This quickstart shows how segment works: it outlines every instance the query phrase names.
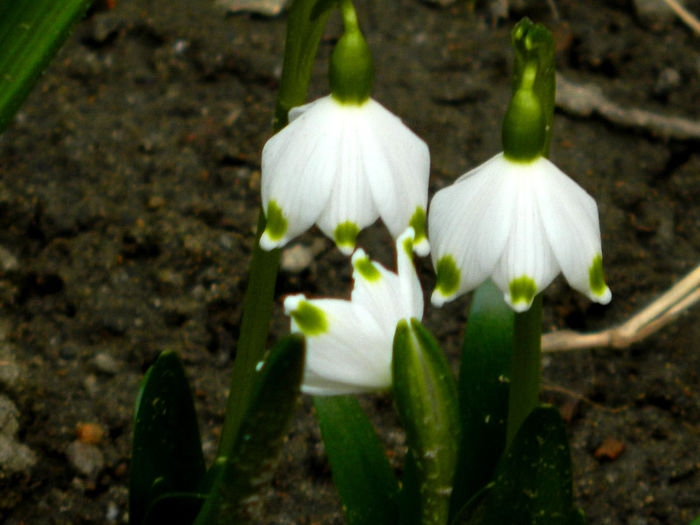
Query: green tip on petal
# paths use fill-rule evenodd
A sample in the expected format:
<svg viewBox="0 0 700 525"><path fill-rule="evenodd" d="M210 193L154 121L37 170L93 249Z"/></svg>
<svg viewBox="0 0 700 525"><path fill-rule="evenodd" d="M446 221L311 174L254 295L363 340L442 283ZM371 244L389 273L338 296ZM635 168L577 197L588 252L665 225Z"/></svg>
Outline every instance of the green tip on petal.
<svg viewBox="0 0 700 525"><path fill-rule="evenodd" d="M277 241L281 239L287 231L288 225L287 221L284 217L282 210L273 199L268 204L266 214L266 227L265 229L271 241Z"/></svg>
<svg viewBox="0 0 700 525"><path fill-rule="evenodd" d="M379 280L381 278L381 274L379 271L371 261L368 256L364 255L366 256L359 258L353 260L354 267L365 280L371 282Z"/></svg>
<svg viewBox="0 0 700 525"><path fill-rule="evenodd" d="M458 289L460 281L460 272L456 265L452 255L445 255L437 262L436 269L436 284L435 288L441 294L446 297L450 296L456 293Z"/></svg>
<svg viewBox="0 0 700 525"><path fill-rule="evenodd" d="M290 313L291 317L294 319L302 333L307 336L315 336L323 334L327 331L327 322L324 312L319 308L306 301L300 301L295 310Z"/></svg>
<svg viewBox="0 0 700 525"><path fill-rule="evenodd" d="M602 263L602 256L599 254L594 257L592 264L589 269L589 286L593 294L597 296L603 296L607 289L605 281Z"/></svg>
<svg viewBox="0 0 700 525"><path fill-rule="evenodd" d="M359 227L351 221L347 221L337 225L334 232L334 239L339 248L344 252L351 251L355 245L357 236L359 233Z"/></svg>
<svg viewBox="0 0 700 525"><path fill-rule="evenodd" d="M425 211L422 207L417 207L414 213L409 222L409 226L413 228L415 234L414 239L414 243L418 243L426 238L426 216Z"/></svg>
<svg viewBox="0 0 700 525"><path fill-rule="evenodd" d="M527 308L532 302L537 290L534 280L526 276L522 276L511 281L509 285L510 300L513 305L525 305Z"/></svg>

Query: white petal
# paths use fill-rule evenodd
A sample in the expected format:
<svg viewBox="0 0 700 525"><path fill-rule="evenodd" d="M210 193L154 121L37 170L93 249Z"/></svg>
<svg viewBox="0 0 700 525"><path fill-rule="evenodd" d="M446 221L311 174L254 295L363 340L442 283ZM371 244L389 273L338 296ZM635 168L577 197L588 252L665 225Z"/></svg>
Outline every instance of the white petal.
<svg viewBox="0 0 700 525"><path fill-rule="evenodd" d="M560 271L559 266L550 247L543 225L536 193L537 182L540 175L537 163L524 164L512 163L515 168L509 172L509 184L515 189L514 212L510 234L504 251L495 269L493 276L494 281L504 292L505 301L516 311L528 310L535 295L547 287ZM520 297L513 297L511 287L515 280L528 279L530 283L534 283L534 290Z"/></svg>
<svg viewBox="0 0 700 525"><path fill-rule="evenodd" d="M371 187L372 195L380 216L394 238L398 237L408 226L417 209L421 209L424 215L427 205L428 186L430 166L430 157L427 145L395 116L374 100L369 100L367 104L367 115L360 138L362 142L364 169ZM421 235L413 249L426 256L430 248L426 238Z"/></svg>
<svg viewBox="0 0 700 525"><path fill-rule="evenodd" d="M536 180L535 190L539 204L543 224L552 250L564 275L571 286L588 296L591 300L605 304L611 300L611 293L607 286L594 291L590 282L590 271L594 260L602 255L599 223L597 206L594 199L577 184L547 159L542 158L538 162L540 175Z"/></svg>
<svg viewBox="0 0 700 525"><path fill-rule="evenodd" d="M323 312L327 329L318 335L306 335L307 347L305 374L302 386L302 391L319 395L335 395L349 393L355 393L385 389L391 385L391 365L392 343L386 338L382 329L366 309L349 301L329 299L306 300L303 296L290 296L285 301L285 310L292 314L302 301L310 304ZM300 331L296 322L292 318L292 331Z"/></svg>
<svg viewBox="0 0 700 525"><path fill-rule="evenodd" d="M387 340L392 341L397 322L401 319L408 319L413 318L422 319L423 309L423 301L422 290L410 254L406 251L412 249L411 238L414 232L410 227L397 241L397 258L398 274L390 271L377 262L370 261L363 250L358 249L352 257L354 285L351 298L353 304L362 305L367 310L383 329Z"/></svg>
<svg viewBox="0 0 700 525"><path fill-rule="evenodd" d="M345 106L338 104L340 109L336 114L335 128L337 145L334 162L329 168L335 174L330 196L318 219L318 225L325 234L334 240L337 226L344 223L350 223L356 226L358 231L376 221L379 215L373 201L363 159L362 142L361 136L364 131L365 118L367 117L365 107L369 102L362 106ZM338 244L341 249L345 248L347 254L351 253L354 243Z"/></svg>
<svg viewBox="0 0 700 525"><path fill-rule="evenodd" d="M337 158L338 138L337 134L339 130L335 124L336 112L336 104L327 96L301 108L295 119L267 142L263 148L261 188L263 207L268 214L270 201L274 201L281 210L287 222L287 230L281 238L272 238L267 230L261 240L261 246L266 249L282 246L292 238L302 233L315 223L328 202L333 184L335 163Z"/></svg>
<svg viewBox="0 0 700 525"><path fill-rule="evenodd" d="M451 256L460 274L458 287L446 296L439 288L433 293L432 302L437 306L473 289L490 276L503 252L511 229L514 213L515 188L512 183L512 165L500 154L462 176L452 185L437 192L431 201L428 224L433 263L436 268L443 257Z"/></svg>

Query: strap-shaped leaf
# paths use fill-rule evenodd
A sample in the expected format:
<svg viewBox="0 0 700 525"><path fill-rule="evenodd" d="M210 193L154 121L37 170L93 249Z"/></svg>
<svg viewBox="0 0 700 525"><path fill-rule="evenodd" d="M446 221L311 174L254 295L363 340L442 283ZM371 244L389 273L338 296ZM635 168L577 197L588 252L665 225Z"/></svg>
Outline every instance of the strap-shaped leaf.
<svg viewBox="0 0 700 525"><path fill-rule="evenodd" d="M0 2L0 133L7 126L15 112L31 90L41 73L68 36L73 25L77 20L83 17L92 0L26 0Z"/></svg>
<svg viewBox="0 0 700 525"><path fill-rule="evenodd" d="M398 414L405 431L409 457L412 462L410 483L405 483L406 497L402 497L402 502L410 502L413 497L420 501L419 523L441 525L447 523L459 437L459 425L457 401L457 388L448 363L433 337L417 320L411 319L410 328L406 320L398 323L394 339L392 364L394 396Z"/></svg>
<svg viewBox="0 0 700 525"><path fill-rule="evenodd" d="M182 505L195 509L191 515L196 515L197 506L196 495L205 470L196 415L190 388L180 360L175 352L164 352L148 370L142 382L136 405L132 447L129 500L130 525L148 523L145 519L153 503L170 493L181 493L187 502ZM175 521L170 523L192 523L188 521ZM173 497L174 505L178 504L178 497Z"/></svg>
<svg viewBox="0 0 700 525"><path fill-rule="evenodd" d="M451 505L452 516L491 480L506 443L506 423L508 410L509 374L513 335L514 313L504 301L502 293L491 281L486 281L475 293L467 323L462 351L458 389L460 411L461 437Z"/></svg>
<svg viewBox="0 0 700 525"><path fill-rule="evenodd" d="M498 466L493 485L487 489L479 501L460 511L454 523L470 525L513 524L544 525L582 525L586 523L582 513L573 506L571 461L565 425L557 409L549 406L542 406L535 409L522 425L509 449Z"/></svg>
<svg viewBox="0 0 700 525"><path fill-rule="evenodd" d="M396 523L398 484L382 447L370 422L354 397L348 396L320 397L314 397L314 404L322 435L325 449L330 463L333 479L345 511L346 520L349 525L362 525L370 523L389 524Z"/></svg>
<svg viewBox="0 0 700 525"><path fill-rule="evenodd" d="M195 522L196 525L212 525L250 522L257 498L256 493L271 477L289 424L296 406L303 374L305 349L304 337L298 335L290 335L279 341L266 358L255 367L255 377L249 405L232 448L218 457L207 475L207 499Z"/></svg>

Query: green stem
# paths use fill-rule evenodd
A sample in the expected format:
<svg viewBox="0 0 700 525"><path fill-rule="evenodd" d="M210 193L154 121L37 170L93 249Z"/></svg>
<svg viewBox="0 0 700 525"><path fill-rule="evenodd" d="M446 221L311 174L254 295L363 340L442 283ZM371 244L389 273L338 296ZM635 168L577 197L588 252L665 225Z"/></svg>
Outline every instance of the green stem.
<svg viewBox="0 0 700 525"><path fill-rule="evenodd" d="M265 353L273 302L276 278L279 266L280 249L267 252L259 248L259 241L266 223L262 209L258 219L256 241L249 269L249 281L244 303L240 332L230 383L229 396L217 456L227 456L234 446L239 429L248 407L256 364L262 360ZM328 15L328 9L318 13L313 11L318 0L295 0L289 10L283 69L276 104L273 128L275 132L287 125L289 109L305 102L314 59Z"/></svg>
<svg viewBox="0 0 700 525"><path fill-rule="evenodd" d="M541 373L541 337L542 315L542 294L537 294L530 309L524 312L515 314L514 325L514 340L511 364L508 417L506 435L506 447L509 448L518 430L526 418L539 403L539 396Z"/></svg>

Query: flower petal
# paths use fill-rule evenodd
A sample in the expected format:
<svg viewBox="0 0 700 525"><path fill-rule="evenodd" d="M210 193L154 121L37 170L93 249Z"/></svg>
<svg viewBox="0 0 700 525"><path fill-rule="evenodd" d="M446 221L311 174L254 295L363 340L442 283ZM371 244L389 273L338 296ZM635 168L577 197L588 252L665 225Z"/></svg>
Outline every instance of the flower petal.
<svg viewBox="0 0 700 525"><path fill-rule="evenodd" d="M349 301L330 299L307 300L302 294L285 298L285 312L292 317L292 332L302 332L307 337L307 349L305 373L301 391L318 395L334 395L372 391L388 388L391 384L391 340L387 341L382 329L367 309ZM319 323L312 323L311 330L303 319L303 316L322 317L324 326L323 330L315 330ZM308 314L309 310L317 313Z"/></svg>
<svg viewBox="0 0 700 525"><path fill-rule="evenodd" d="M373 199L380 216L394 238L398 237L408 226L412 226L416 233L415 252L426 256L430 249L425 233L425 211L427 207L428 186L430 167L430 157L427 145L398 118L377 102L370 99L367 104L366 117L360 137L362 145L364 169L370 185Z"/></svg>
<svg viewBox="0 0 700 525"><path fill-rule="evenodd" d="M332 132L336 131L334 102L328 96L300 108L294 120L269 140L263 148L261 189L263 206L270 225L265 231L260 241L261 247L269 250L283 245L312 226L316 221L329 200L334 178L334 166L337 156L338 136Z"/></svg>
<svg viewBox="0 0 700 525"><path fill-rule="evenodd" d="M387 341L392 342L396 325L399 320L413 318L422 319L423 309L423 301L422 290L412 260L412 242L413 230L409 228L397 241L397 258L398 274L388 270L379 263L371 261L362 249L356 250L352 258L354 284L351 299L353 303L364 307L384 330Z"/></svg>
<svg viewBox="0 0 700 525"><path fill-rule="evenodd" d="M604 281L602 274L601 240L597 206L594 199L577 184L547 159L542 158L537 161L540 175L535 182L535 188L544 227L553 252L564 275L571 286L586 295L593 301L606 304L611 300L611 293Z"/></svg>
<svg viewBox="0 0 700 525"><path fill-rule="evenodd" d="M502 154L498 154L483 164L460 177L454 184L437 192L431 203L429 213L429 237L432 248L432 260L438 274L438 282L431 299L432 303L437 306L473 289L491 275L506 245L514 216L515 188L512 183L513 176L511 163L505 160Z"/></svg>
<svg viewBox="0 0 700 525"><path fill-rule="evenodd" d="M336 139L338 144L335 161L330 169L336 174L329 198L318 220L318 225L325 234L334 239L343 253L350 254L354 248L356 235L363 228L375 222L379 215L373 200L363 159L362 140L361 136L364 132L368 102L361 106L342 105L342 110L337 113L335 125L338 134Z"/></svg>
<svg viewBox="0 0 700 525"><path fill-rule="evenodd" d="M559 265L553 253L545 233L537 197L537 183L540 175L538 162L526 163L509 162L516 168L509 172L509 185L515 189L514 212L510 234L503 253L493 273L494 282L504 291L504 299L514 310L521 312L529 309L535 295L547 287L560 271Z"/></svg>

